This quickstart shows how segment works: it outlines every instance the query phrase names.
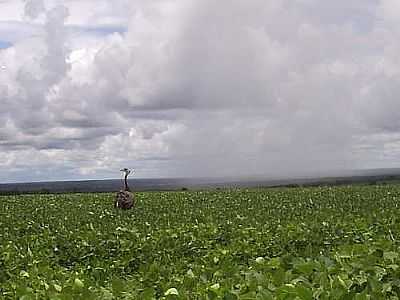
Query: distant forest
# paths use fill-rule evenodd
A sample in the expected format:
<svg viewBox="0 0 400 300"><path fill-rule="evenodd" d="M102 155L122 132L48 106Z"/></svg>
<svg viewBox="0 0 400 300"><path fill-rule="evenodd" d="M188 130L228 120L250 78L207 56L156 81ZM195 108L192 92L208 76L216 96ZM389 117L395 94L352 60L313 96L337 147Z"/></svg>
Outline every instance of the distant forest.
<svg viewBox="0 0 400 300"><path fill-rule="evenodd" d="M224 179L208 179L204 178L198 179L184 179L180 178L162 179L132 179L128 181L134 191L171 191L188 190L211 189L234 188L262 188L291 187L331 186L357 184L366 184L370 185L392 183L400 182L400 174L392 174L388 175L368 175L337 177L314 178L298 179L272 180ZM0 184L0 195L13 195L37 193L37 194L60 193L82 193L105 192L113 192L118 191L121 187L121 180L91 180L87 181L68 181L46 182L22 183Z"/></svg>

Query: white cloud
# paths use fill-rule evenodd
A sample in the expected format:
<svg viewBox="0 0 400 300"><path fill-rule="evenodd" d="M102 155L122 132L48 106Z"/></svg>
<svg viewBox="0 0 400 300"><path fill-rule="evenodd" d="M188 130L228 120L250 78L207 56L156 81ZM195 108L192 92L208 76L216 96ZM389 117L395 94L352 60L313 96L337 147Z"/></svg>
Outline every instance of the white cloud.
<svg viewBox="0 0 400 300"><path fill-rule="evenodd" d="M138 176L196 176L265 174L278 176L307 174L311 172L357 168L398 166L393 162L400 156L398 139L400 134L398 90L400 64L396 1L360 0L325 2L312 0L232 1L146 1L45 1L45 8L33 1L27 2L25 7L30 16L40 18L29 22L16 16L25 12L21 3L1 2L10 14L8 19L0 9L0 40L9 38L6 27L15 29L19 37L12 48L0 51L0 64L7 67L0 74L0 148L8 152L0 157L0 165L9 167L11 174L0 173L0 180L52 179L52 172L64 166L59 178L110 177L123 165L138 166ZM70 30L73 26L81 28L119 27L128 29L99 35L89 30ZM37 170L37 175L23 175L28 168Z"/></svg>

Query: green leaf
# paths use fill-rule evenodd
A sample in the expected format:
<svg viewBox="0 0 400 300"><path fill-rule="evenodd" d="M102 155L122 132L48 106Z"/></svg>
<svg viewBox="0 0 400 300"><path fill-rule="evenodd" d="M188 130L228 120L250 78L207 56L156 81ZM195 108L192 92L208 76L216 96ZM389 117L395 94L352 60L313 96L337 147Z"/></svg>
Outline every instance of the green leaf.
<svg viewBox="0 0 400 300"><path fill-rule="evenodd" d="M153 288L149 288L145 289L142 293L140 298L144 300L152 300L156 299L155 296L155 292Z"/></svg>
<svg viewBox="0 0 400 300"><path fill-rule="evenodd" d="M310 275L313 271L315 267L315 263L313 262L305 262L303 263L299 263L294 265L295 269L299 271L301 274Z"/></svg>
<svg viewBox="0 0 400 300"><path fill-rule="evenodd" d="M167 290L164 295L166 296L170 295L174 295L178 296L179 294L177 289L175 288L171 288Z"/></svg>
<svg viewBox="0 0 400 300"><path fill-rule="evenodd" d="M73 287L77 289L82 289L84 287L84 283L79 279L77 277L74 281Z"/></svg>
<svg viewBox="0 0 400 300"><path fill-rule="evenodd" d="M56 284L52 285L54 286L54 288L57 292L61 292L62 291L62 287L60 285Z"/></svg>
<svg viewBox="0 0 400 300"><path fill-rule="evenodd" d="M21 271L20 272L20 276L22 277L29 278L30 277L29 273L23 270Z"/></svg>
<svg viewBox="0 0 400 300"><path fill-rule="evenodd" d="M256 299L259 300L273 300L274 298L271 292L266 289L264 289L262 290L257 292L257 296Z"/></svg>
<svg viewBox="0 0 400 300"><path fill-rule="evenodd" d="M237 300L239 299L237 295L229 291L227 292L225 292L223 298L223 300Z"/></svg>
<svg viewBox="0 0 400 300"><path fill-rule="evenodd" d="M313 299L312 290L307 288L303 286L296 286L295 290L297 294L298 297L303 300L311 300Z"/></svg>

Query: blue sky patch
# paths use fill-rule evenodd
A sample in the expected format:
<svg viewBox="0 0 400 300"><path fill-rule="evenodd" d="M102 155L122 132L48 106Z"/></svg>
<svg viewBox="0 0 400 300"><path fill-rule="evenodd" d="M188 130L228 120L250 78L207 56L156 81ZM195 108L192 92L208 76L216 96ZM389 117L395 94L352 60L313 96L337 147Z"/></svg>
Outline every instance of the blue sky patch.
<svg viewBox="0 0 400 300"><path fill-rule="evenodd" d="M8 48L12 46L12 43L8 42L9 41L4 41L0 40L0 49L4 49Z"/></svg>
<svg viewBox="0 0 400 300"><path fill-rule="evenodd" d="M123 34L127 31L127 27L115 26L102 26L86 27L72 26L69 28L77 30L81 32L96 36L104 36L109 35L115 33L119 33Z"/></svg>
<svg viewBox="0 0 400 300"><path fill-rule="evenodd" d="M89 28L88 27L87 32L96 33L100 35L106 35L114 33L124 33L128 30L124 27L120 27L114 26L112 27L103 27Z"/></svg>

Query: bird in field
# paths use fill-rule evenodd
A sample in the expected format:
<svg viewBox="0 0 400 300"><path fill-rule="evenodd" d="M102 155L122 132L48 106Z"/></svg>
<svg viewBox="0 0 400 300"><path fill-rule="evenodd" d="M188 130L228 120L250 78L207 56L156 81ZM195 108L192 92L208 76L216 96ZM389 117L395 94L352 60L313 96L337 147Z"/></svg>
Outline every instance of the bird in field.
<svg viewBox="0 0 400 300"><path fill-rule="evenodd" d="M117 193L116 196L115 200L114 205L115 208L126 209L131 209L134 205L134 199L133 195L130 190L127 179L128 176L132 171L127 168L125 168L120 170L120 171L124 173L124 188Z"/></svg>

